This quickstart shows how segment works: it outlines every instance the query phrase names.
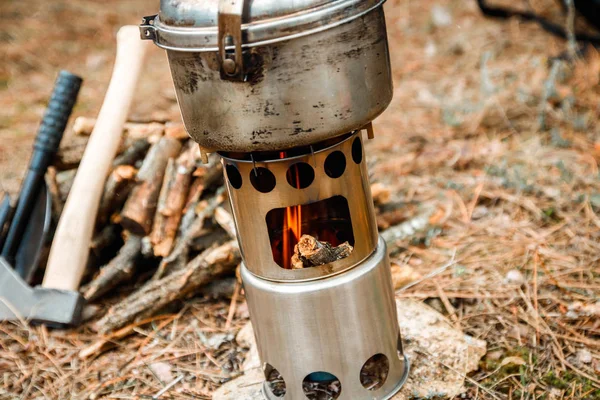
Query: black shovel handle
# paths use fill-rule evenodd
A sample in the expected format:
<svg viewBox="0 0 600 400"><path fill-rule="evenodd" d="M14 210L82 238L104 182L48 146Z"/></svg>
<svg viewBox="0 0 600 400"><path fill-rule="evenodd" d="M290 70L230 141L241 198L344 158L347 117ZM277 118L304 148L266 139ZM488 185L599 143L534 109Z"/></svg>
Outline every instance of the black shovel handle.
<svg viewBox="0 0 600 400"><path fill-rule="evenodd" d="M44 182L44 175L58 149L82 83L81 78L66 71L61 71L58 76L48 105L37 134L27 174L23 182L13 218L1 253L8 261L12 263L33 208L37 201L37 197L41 186Z"/></svg>

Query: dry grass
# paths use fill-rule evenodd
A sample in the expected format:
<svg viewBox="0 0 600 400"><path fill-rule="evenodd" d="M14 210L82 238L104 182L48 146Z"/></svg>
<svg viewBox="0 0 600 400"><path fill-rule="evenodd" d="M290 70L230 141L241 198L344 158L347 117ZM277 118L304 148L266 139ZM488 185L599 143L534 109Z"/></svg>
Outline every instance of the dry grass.
<svg viewBox="0 0 600 400"><path fill-rule="evenodd" d="M468 378L468 399L600 399L600 174L600 132L598 124L600 53L592 48L585 57L569 64L552 62L549 58L566 50L566 43L553 38L536 27L515 21L501 22L482 19L472 1L390 1L386 4L396 91L392 105L376 122L376 139L367 145L372 177L392 189L392 201L405 208L435 206L444 212L425 233L399 243L392 256L398 264L411 266L424 276L444 265L449 267L398 294L421 299L442 311L464 332L487 341L489 350L478 373ZM244 301L212 300L199 296L147 323L127 328L122 335L108 338L114 349L80 360L78 352L99 340L86 326L68 332L4 323L0 328L0 398L152 398L172 380L184 377L160 398L210 398L211 390L238 373L244 353L231 338L248 317ZM442 27L432 24L431 10L434 5L443 5L452 17L452 24ZM115 299L107 299L100 304L105 307ZM155 366L171 370L170 375Z"/></svg>
<svg viewBox="0 0 600 400"><path fill-rule="evenodd" d="M406 244L396 259L425 273L445 264L455 252L457 261L450 268L399 295L422 298L445 313L467 333L487 341L490 350L474 380L501 398L526 399L549 398L600 399L600 226L600 183L597 164L600 157L600 137L596 120L600 71L600 56L595 49L572 64L554 62L549 59L565 50L566 44L543 33L539 28L514 21L501 23L480 20L476 9L461 2L443 2L454 18L454 26L433 28L423 4L401 4L388 14L391 37L403 38L393 51L397 92L392 107L378 122L379 137L371 145L373 179L389 184L398 201L415 204L437 204L451 216L419 240ZM491 396L473 384L471 396L483 398Z"/></svg>
<svg viewBox="0 0 600 400"><path fill-rule="evenodd" d="M56 399L79 398L152 398L175 379L179 382L164 398L183 399L195 398L210 399L212 391L223 382L236 376L244 355L233 341L232 332L240 328L239 322L248 316L238 312L236 322L226 329L228 306L220 302L197 299L181 307L179 312L160 316L125 328L119 334L106 337L112 348L99 356L94 355L86 359L81 359L78 354L91 343L95 343L99 338L86 328L70 331L50 331L42 327L27 327L4 324L0 328L2 352L0 368L3 372L0 398L43 398Z"/></svg>

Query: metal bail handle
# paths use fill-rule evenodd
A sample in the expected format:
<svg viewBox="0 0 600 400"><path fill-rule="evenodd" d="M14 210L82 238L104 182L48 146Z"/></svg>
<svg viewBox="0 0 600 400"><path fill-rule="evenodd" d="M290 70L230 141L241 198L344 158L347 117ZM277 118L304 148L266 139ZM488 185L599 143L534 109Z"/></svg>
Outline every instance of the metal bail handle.
<svg viewBox="0 0 600 400"><path fill-rule="evenodd" d="M218 25L218 41L219 49L218 54L221 66L221 75L222 79L244 81L244 65L242 51L242 32L241 28L242 22L242 14L244 6L244 0L220 0L219 4ZM233 47L233 52L227 49Z"/></svg>

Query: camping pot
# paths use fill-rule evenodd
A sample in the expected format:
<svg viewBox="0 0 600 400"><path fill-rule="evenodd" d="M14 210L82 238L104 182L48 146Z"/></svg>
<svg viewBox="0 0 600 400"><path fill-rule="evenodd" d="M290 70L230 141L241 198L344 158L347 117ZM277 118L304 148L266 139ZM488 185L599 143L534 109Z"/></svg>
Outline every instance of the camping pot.
<svg viewBox="0 0 600 400"><path fill-rule="evenodd" d="M259 0L161 0L160 14L145 18L141 30L142 37L151 40L166 50L184 123L189 134L206 151L239 151L248 152L286 149L311 144L359 129L382 113L392 99L392 84L387 39L382 0L297 0L293 1Z"/></svg>

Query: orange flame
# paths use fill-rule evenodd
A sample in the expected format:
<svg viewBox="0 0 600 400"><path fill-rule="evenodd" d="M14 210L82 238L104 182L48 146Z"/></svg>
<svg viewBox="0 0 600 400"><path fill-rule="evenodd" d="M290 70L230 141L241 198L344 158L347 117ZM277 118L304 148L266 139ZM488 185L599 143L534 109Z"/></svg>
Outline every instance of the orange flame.
<svg viewBox="0 0 600 400"><path fill-rule="evenodd" d="M302 227L301 206L297 204L296 206L286 207L283 230L283 267L287 269L291 269L291 259L293 255L295 245L298 241L302 234ZM295 177L296 187L300 187L300 180L299 171L293 166L290 170ZM280 152L280 158L286 158L286 153L284 152Z"/></svg>

